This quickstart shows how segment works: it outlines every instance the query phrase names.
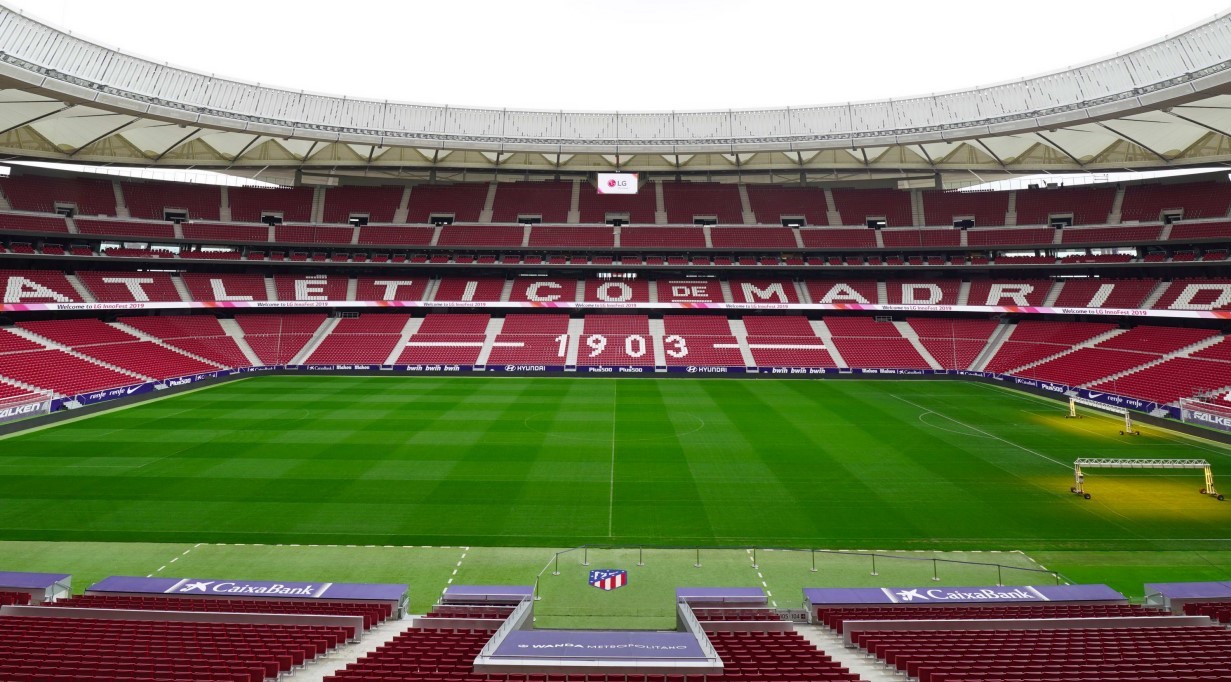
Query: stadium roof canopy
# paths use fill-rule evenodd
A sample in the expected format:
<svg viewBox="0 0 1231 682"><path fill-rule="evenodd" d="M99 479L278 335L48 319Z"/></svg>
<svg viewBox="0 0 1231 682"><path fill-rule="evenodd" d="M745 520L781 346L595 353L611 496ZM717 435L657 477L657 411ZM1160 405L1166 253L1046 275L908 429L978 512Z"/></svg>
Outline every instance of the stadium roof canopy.
<svg viewBox="0 0 1231 682"><path fill-rule="evenodd" d="M1066 70L981 88L893 100L802 107L680 112L571 112L455 107L366 100L268 87L180 69L101 47L0 6L0 156L80 163L211 168L241 173L270 168L411 177L430 170L589 172L614 170L752 174L844 178L958 173L991 176L1018 173L1135 170L1231 164L1231 12L1134 50Z"/></svg>

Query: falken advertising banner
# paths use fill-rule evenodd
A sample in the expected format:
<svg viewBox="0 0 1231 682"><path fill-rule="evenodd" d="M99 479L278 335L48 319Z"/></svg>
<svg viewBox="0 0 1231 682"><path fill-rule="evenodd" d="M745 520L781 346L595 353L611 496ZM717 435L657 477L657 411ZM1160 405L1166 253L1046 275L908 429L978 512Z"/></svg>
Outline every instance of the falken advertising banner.
<svg viewBox="0 0 1231 682"><path fill-rule="evenodd" d="M1231 432L1231 416L1200 409L1200 406L1189 403L1185 403L1180 410L1181 418L1184 422L1191 423L1226 432Z"/></svg>

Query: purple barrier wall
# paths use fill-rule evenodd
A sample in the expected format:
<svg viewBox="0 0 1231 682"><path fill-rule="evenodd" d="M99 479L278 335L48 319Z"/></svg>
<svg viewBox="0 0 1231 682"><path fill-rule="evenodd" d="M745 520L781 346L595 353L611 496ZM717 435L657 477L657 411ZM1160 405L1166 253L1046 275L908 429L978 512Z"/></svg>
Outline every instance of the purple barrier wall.
<svg viewBox="0 0 1231 682"><path fill-rule="evenodd" d="M612 631L540 630L520 630L509 633L493 655L494 658L532 658L602 660L646 659L684 661L703 661L708 660L693 634L684 632Z"/></svg>
<svg viewBox="0 0 1231 682"><path fill-rule="evenodd" d="M1018 603L1047 602L1102 602L1127 603L1127 599L1120 593L1105 585L1086 585L955 587L877 588L804 588L804 600L811 606L832 605L947 604Z"/></svg>
<svg viewBox="0 0 1231 682"><path fill-rule="evenodd" d="M683 602L714 603L767 604L767 599L763 589L754 587L742 588L721 587L717 588L694 587L676 588L676 599Z"/></svg>
<svg viewBox="0 0 1231 682"><path fill-rule="evenodd" d="M124 576L110 576L90 586L86 593L163 594L168 595L237 598L265 598L307 600L370 601L401 602L409 592L407 586L394 584L362 584L348 583L236 580L208 580L192 578L148 578Z"/></svg>
<svg viewBox="0 0 1231 682"><path fill-rule="evenodd" d="M465 603L480 602L511 604L516 604L526 598L533 596L533 586L483 585L450 585L446 589L439 600L444 604L461 602Z"/></svg>

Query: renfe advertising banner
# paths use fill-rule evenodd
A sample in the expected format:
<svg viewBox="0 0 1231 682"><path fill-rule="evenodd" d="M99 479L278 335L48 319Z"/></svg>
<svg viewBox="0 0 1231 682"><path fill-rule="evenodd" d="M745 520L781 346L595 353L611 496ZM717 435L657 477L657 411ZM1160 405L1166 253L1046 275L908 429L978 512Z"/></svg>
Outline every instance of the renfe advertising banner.
<svg viewBox="0 0 1231 682"><path fill-rule="evenodd" d="M597 184L597 190L599 194L621 194L630 195L638 193L638 175L634 173L598 173Z"/></svg>

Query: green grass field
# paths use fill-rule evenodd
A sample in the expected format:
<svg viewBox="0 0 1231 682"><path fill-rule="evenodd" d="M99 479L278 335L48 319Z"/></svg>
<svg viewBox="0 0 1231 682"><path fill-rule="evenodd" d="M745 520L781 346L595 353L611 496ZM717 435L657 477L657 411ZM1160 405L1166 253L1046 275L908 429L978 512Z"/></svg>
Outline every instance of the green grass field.
<svg viewBox="0 0 1231 682"><path fill-rule="evenodd" d="M0 535L2 539L521 546L573 546L578 544L933 549L1193 549L1230 549L1231 507L1196 494L1201 482L1198 472L1153 472L1147 476L1089 472L1090 502L1069 494L1072 462L1077 456L1208 457L1223 466L1227 450L1149 428L1143 437L1121 437L1112 418L1063 419L1062 407L991 386L953 381L790 381L307 377L251 378L9 438L0 447Z"/></svg>
<svg viewBox="0 0 1231 682"><path fill-rule="evenodd" d="M801 380L449 378L284 376L247 378L0 439L0 541L0 569L74 571L78 586L110 573L357 580L414 580L425 587L412 592L427 604L450 581L531 583L556 549L581 545L983 551L1025 550L1029 555L984 555L979 561L1035 566L1030 557L1075 580L1108 582L1136 594L1143 579L1227 579L1231 574L1231 506L1199 494L1200 472L1087 472L1091 501L1070 494L1072 460L1079 457L1209 458L1218 477L1229 469L1225 447L1146 426L1141 437L1121 437L1116 419L1096 414L1069 421L1062 405L991 385L954 381L805 381ZM778 584L790 603L804 584L891 584L891 574L870 578L860 559L829 557L859 569L808 571L805 552L779 552L751 574L744 552L706 550L701 570L687 550L651 571L646 596L682 584ZM544 578L542 617L570 623L596 595L567 595L550 571ZM984 565L960 573L955 566L941 580L981 584L995 582ZM628 619L669 617L640 607L623 615ZM564 562L581 572L575 551ZM455 564L466 550L472 563Z"/></svg>

